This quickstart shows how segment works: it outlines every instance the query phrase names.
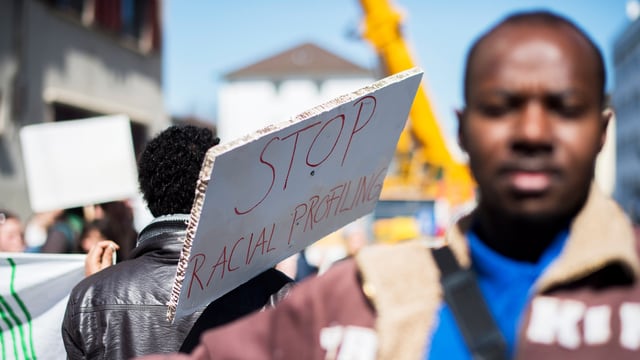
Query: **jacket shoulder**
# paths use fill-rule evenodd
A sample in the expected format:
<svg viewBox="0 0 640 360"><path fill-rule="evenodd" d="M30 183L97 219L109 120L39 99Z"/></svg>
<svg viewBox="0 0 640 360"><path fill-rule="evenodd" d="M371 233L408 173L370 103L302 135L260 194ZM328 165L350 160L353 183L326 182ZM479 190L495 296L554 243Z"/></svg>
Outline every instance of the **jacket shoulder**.
<svg viewBox="0 0 640 360"><path fill-rule="evenodd" d="M392 245L378 245L363 249L356 257L358 268L363 280L363 289L374 306L377 314L376 325L379 346L378 353L380 358L420 358L425 348L426 335L434 323L436 314L442 298L442 292L439 279L440 273L426 244L417 240L404 243Z"/></svg>
<svg viewBox="0 0 640 360"><path fill-rule="evenodd" d="M203 335L200 347L195 350L205 353L211 358L236 358L240 355L244 358L258 359L281 358L320 359L327 353L326 344L321 339L328 329L365 329L371 333L374 325L374 315L373 310L361 290L359 276L354 259L347 259L335 264L324 274L306 279L293 287L285 299L280 302L273 308L248 316L228 325L209 331ZM226 344L222 348L216 344Z"/></svg>

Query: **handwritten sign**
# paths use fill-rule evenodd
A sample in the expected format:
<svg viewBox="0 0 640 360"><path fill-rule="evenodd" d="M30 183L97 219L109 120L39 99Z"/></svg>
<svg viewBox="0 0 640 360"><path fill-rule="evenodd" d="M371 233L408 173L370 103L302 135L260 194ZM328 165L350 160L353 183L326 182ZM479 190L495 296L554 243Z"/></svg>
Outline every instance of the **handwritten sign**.
<svg viewBox="0 0 640 360"><path fill-rule="evenodd" d="M184 246L178 268L168 312L169 319L187 315L199 309L265 270L330 233L373 210L377 201L400 134L405 125L423 71L415 68L376 82L369 86L316 107L280 124L268 127L229 143L216 146L209 150L203 164Z"/></svg>
<svg viewBox="0 0 640 360"><path fill-rule="evenodd" d="M123 115L113 115L68 121L44 123L25 126L20 131L20 136L30 201L32 209L36 212L67 208L129 198L135 196L138 192L136 161L133 148L129 118Z"/></svg>

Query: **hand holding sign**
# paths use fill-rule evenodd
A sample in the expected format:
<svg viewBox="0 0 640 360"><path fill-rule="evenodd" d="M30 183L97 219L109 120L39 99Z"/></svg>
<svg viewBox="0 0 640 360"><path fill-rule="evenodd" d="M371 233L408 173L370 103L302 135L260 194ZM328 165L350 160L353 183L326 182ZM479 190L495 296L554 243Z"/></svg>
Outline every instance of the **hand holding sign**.
<svg viewBox="0 0 640 360"><path fill-rule="evenodd" d="M414 68L376 82L369 86L316 107L280 124L270 126L242 138L210 149L203 164L183 250L169 306L169 318L184 316L197 310L285 258L297 252L326 235L373 210L378 197L399 136L404 126L422 75L421 69Z"/></svg>

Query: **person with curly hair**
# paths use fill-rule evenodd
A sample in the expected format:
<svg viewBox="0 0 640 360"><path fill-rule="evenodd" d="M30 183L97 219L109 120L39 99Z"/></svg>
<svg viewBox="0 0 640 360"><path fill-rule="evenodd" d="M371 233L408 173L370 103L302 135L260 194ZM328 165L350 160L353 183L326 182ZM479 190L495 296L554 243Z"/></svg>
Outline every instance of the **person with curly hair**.
<svg viewBox="0 0 640 360"><path fill-rule="evenodd" d="M103 269L84 279L71 292L63 322L62 335L68 358L73 359L103 358L108 359L126 359L146 354L178 351L202 311L196 313L171 323L166 317L166 311L189 219L201 166L208 150L220 142L210 129L188 125L181 125L167 128L147 144L138 161L138 177L140 189L154 220L139 233L136 246L129 259ZM275 284L276 290L263 285L237 292L233 292L211 304L209 312L219 309L214 305L219 301L245 306L253 300L253 307L217 315L227 321L264 306L270 295L291 280L274 269L261 283ZM200 328L212 327L205 322ZM251 298L237 301L239 296ZM105 255L108 249L105 245Z"/></svg>

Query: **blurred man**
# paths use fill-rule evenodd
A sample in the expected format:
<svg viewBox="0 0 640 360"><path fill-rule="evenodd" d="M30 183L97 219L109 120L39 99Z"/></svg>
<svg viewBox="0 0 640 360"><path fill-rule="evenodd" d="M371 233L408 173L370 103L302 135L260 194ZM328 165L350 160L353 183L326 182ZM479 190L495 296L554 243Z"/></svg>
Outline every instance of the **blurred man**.
<svg viewBox="0 0 640 360"><path fill-rule="evenodd" d="M297 286L275 310L264 312L204 335L191 359L245 358L250 359L464 359L475 358L566 359L631 359L640 356L640 263L630 222L620 208L593 185L595 160L604 142L609 115L605 110L605 74L602 56L591 40L570 21L549 12L535 12L511 15L481 37L471 49L467 59L464 94L466 105L459 113L459 142L468 154L471 170L477 180L479 201L475 210L448 230L446 247L435 250L418 243L364 248L353 261L344 261L320 277ZM487 303L489 319L479 317L480 313L465 312L465 304L480 308ZM472 279L468 286L456 288L464 295L461 301L450 285L460 279ZM456 256L447 264L438 257L448 248ZM448 268L457 259L464 271L454 270L452 283ZM493 326L494 332L473 331L478 323L489 329ZM470 293L475 276L480 287L476 294Z"/></svg>
<svg viewBox="0 0 640 360"><path fill-rule="evenodd" d="M177 352L201 313L196 313L170 324L166 317L167 307L180 256L194 198L201 165L208 149L218 144L218 140L209 129L190 126L172 126L150 141L141 155L138 166L140 189L155 219L141 231L130 259L109 267L113 250L107 241L94 247L88 256L92 270L95 274L86 278L73 289L68 302L62 328L62 336L69 359L128 359L148 353ZM268 298L274 291L264 294L265 288L257 286L220 298L230 303L242 304L256 298ZM266 301L240 314L233 312L216 315L228 321L264 306ZM263 277L280 279L278 272ZM245 298L234 297L237 293Z"/></svg>

